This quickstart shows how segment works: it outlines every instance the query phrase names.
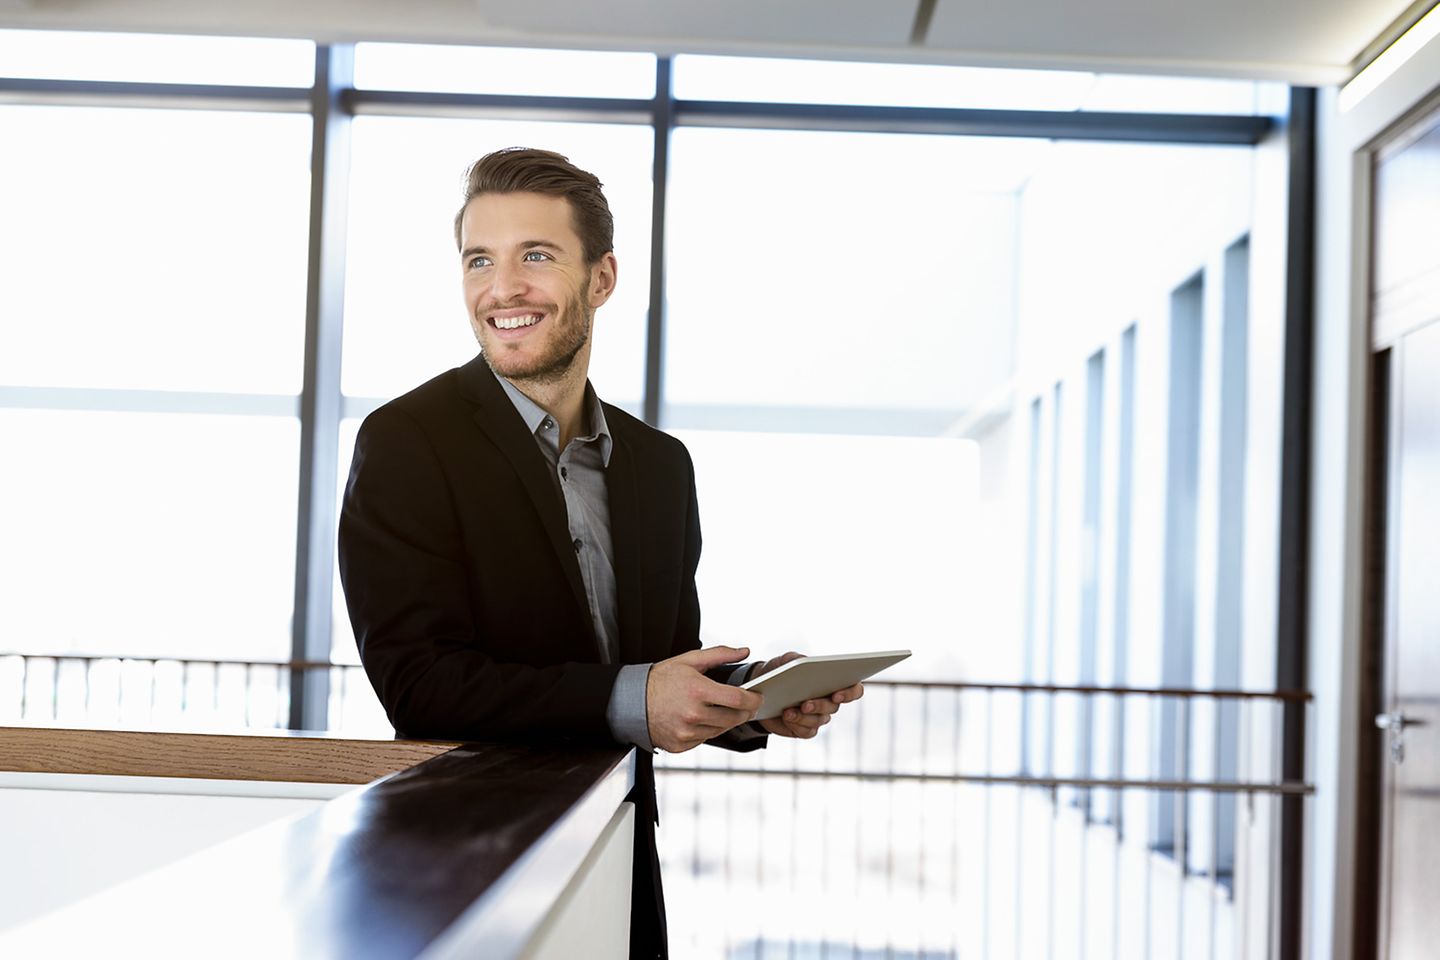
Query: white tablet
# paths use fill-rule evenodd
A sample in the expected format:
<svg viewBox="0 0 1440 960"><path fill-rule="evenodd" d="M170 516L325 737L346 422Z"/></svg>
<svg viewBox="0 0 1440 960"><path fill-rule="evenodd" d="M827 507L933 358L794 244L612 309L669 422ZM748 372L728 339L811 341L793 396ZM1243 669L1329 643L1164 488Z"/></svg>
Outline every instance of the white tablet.
<svg viewBox="0 0 1440 960"><path fill-rule="evenodd" d="M769 719L780 715L785 709L810 699L821 698L851 686L911 656L909 650L801 657L742 685L744 689L758 691L765 697L756 719Z"/></svg>

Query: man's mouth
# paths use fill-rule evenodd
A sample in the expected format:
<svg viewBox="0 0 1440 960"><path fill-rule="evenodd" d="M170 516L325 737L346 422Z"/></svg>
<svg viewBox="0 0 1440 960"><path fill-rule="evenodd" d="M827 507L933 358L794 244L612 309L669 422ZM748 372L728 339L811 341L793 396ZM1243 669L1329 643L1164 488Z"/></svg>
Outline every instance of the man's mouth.
<svg viewBox="0 0 1440 960"><path fill-rule="evenodd" d="M539 322L543 316L539 314L526 314L515 316L499 317L493 316L489 318L491 323L498 329L507 330L531 326Z"/></svg>

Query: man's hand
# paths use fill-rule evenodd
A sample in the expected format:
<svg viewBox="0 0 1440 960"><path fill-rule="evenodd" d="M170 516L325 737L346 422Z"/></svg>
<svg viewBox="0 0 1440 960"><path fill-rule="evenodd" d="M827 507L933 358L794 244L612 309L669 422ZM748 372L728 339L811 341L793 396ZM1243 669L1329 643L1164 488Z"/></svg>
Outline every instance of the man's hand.
<svg viewBox="0 0 1440 960"><path fill-rule="evenodd" d="M647 718L652 745L671 753L684 752L754 717L763 702L762 695L730 685L715 682L704 676L705 671L744 660L749 655L749 649L718 646L688 652L653 665L647 679Z"/></svg>
<svg viewBox="0 0 1440 960"><path fill-rule="evenodd" d="M787 709L778 717L759 721L760 725L770 733L780 736L805 739L812 738L817 734L820 727L828 723L841 704L860 699L864 691L862 682L853 686L833 693L828 697L808 700ZM763 664L749 679L753 680L804 655L790 651Z"/></svg>

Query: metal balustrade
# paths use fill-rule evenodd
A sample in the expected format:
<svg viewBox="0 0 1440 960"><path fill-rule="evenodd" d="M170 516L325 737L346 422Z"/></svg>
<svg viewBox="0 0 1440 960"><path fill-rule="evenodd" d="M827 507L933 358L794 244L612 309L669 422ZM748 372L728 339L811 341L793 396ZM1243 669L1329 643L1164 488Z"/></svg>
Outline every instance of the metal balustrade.
<svg viewBox="0 0 1440 960"><path fill-rule="evenodd" d="M1273 956L1282 898L1278 862L1282 821L1303 815L1313 787L1280 777L1282 731L1309 710L1309 694L1022 684L871 682L863 702L845 707L814 741L772 740L769 749L745 755L707 749L657 758L662 827L659 834L675 954L689 958L1202 957ZM187 728L284 727L292 686L307 671L329 671L331 728L357 734L391 733L361 667L320 662L0 654L0 723L174 724Z"/></svg>

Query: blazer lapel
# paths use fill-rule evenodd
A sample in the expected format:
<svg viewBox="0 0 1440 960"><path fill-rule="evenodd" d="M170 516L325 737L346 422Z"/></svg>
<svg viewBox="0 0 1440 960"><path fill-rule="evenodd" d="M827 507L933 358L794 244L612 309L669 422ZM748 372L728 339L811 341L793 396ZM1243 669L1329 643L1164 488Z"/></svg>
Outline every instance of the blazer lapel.
<svg viewBox="0 0 1440 960"><path fill-rule="evenodd" d="M620 661L624 663L646 663L643 639L643 622L642 567L639 537L642 524L636 478L636 467L628 442L614 430L619 417L609 419L613 444L610 462L606 472L617 595Z"/></svg>
<svg viewBox="0 0 1440 960"><path fill-rule="evenodd" d="M572 543L563 502L556 493L546 460L518 413L481 356L457 370L463 394L479 405L473 419L506 457L520 479L562 568L597 650L587 597Z"/></svg>

